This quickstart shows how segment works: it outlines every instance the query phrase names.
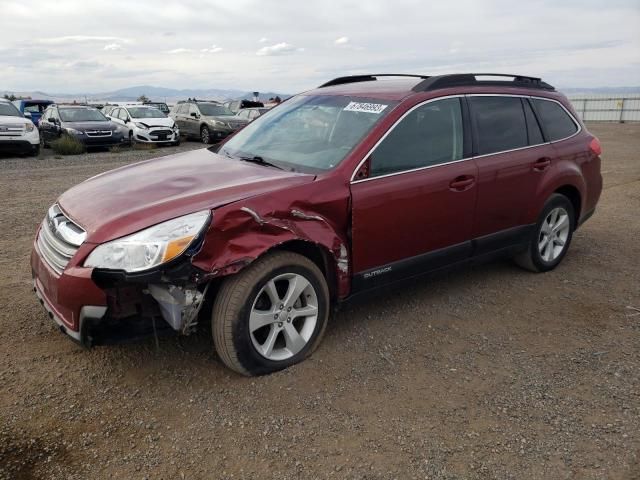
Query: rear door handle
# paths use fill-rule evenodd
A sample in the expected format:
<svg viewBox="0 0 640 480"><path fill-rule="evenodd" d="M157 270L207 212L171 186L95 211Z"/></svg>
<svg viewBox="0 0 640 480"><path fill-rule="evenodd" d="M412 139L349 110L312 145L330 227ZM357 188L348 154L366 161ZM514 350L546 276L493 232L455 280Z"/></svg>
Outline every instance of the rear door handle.
<svg viewBox="0 0 640 480"><path fill-rule="evenodd" d="M538 171L542 171L548 168L551 164L551 159L547 157L544 157L539 159L534 163L533 168L534 170Z"/></svg>
<svg viewBox="0 0 640 480"><path fill-rule="evenodd" d="M449 185L450 189L454 191L464 191L470 188L475 182L475 177L468 175L461 175L452 180Z"/></svg>

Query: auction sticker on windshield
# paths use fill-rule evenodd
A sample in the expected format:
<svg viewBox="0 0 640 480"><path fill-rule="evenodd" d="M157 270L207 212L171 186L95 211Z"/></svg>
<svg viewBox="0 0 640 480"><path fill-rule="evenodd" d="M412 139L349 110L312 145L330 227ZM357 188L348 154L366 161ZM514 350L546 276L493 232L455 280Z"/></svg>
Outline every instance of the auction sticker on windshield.
<svg viewBox="0 0 640 480"><path fill-rule="evenodd" d="M380 114L388 105L383 104L369 103L354 102L352 101L342 110L347 111L360 112Z"/></svg>

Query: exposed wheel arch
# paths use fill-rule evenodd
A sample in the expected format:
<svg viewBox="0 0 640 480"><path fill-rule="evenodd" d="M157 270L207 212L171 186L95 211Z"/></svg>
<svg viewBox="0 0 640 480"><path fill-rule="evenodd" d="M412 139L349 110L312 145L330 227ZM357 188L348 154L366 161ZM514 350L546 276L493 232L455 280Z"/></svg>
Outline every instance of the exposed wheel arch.
<svg viewBox="0 0 640 480"><path fill-rule="evenodd" d="M573 205L575 217L575 224L578 226L581 215L581 210L582 202L581 195L579 191L575 186L571 185L564 185L553 192L563 195L569 199Z"/></svg>
<svg viewBox="0 0 640 480"><path fill-rule="evenodd" d="M288 251L297 253L310 259L320 270L323 274L327 282L329 288L331 299L334 300L337 296L337 280L336 263L331 253L327 249L320 245L315 243L303 240L291 240L278 245L264 252L262 256L270 252L277 251Z"/></svg>

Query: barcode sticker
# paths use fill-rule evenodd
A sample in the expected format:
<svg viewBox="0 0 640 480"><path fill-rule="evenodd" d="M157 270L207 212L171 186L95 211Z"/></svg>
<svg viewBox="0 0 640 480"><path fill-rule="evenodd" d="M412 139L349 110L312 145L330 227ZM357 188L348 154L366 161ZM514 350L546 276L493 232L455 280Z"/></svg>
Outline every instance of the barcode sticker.
<svg viewBox="0 0 640 480"><path fill-rule="evenodd" d="M379 114L385 109L386 109L388 105L383 104L367 103L355 102L351 101L343 110L346 111L361 112Z"/></svg>

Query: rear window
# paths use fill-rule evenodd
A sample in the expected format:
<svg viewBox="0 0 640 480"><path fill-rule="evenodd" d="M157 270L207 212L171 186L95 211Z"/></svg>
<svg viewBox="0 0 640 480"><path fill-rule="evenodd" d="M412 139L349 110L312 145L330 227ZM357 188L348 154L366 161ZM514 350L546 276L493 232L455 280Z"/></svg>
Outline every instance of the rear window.
<svg viewBox="0 0 640 480"><path fill-rule="evenodd" d="M553 101L538 99L533 99L533 102L548 137L549 141L554 141L566 138L574 134L578 129L578 127L563 107Z"/></svg>
<svg viewBox="0 0 640 480"><path fill-rule="evenodd" d="M469 98L477 136L477 145L478 155L490 154L524 147L528 145L527 126L522 103L519 97L479 96L474 96Z"/></svg>

